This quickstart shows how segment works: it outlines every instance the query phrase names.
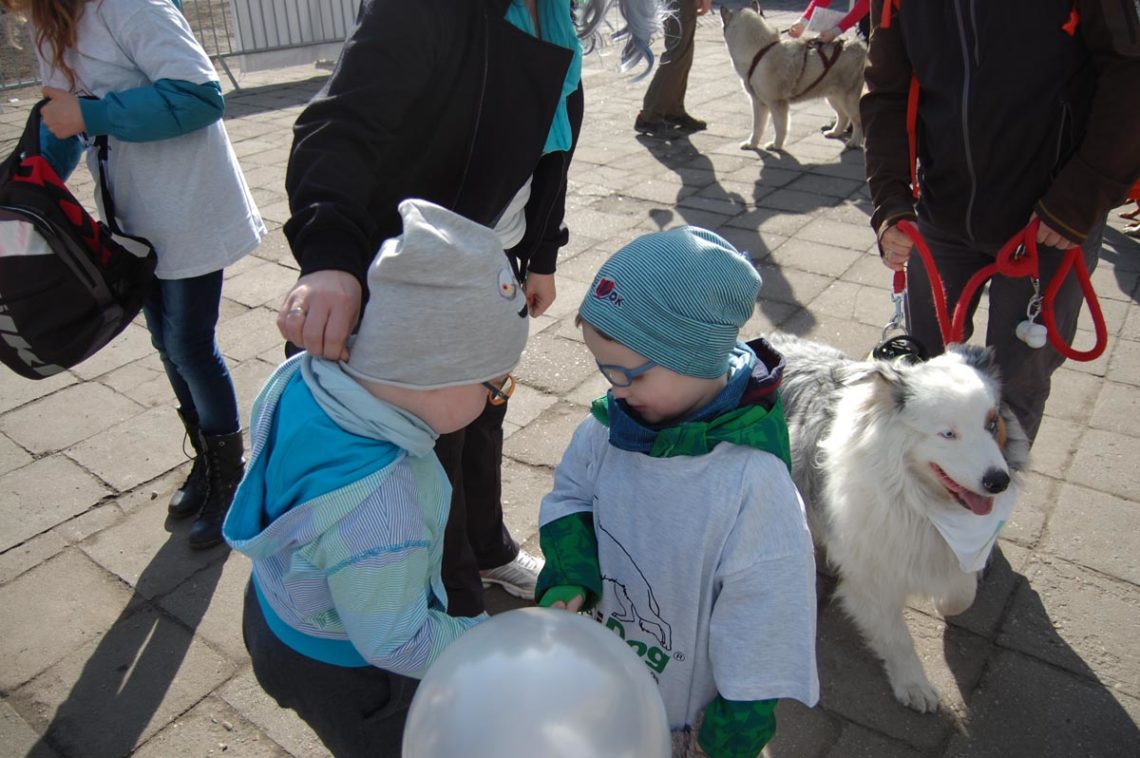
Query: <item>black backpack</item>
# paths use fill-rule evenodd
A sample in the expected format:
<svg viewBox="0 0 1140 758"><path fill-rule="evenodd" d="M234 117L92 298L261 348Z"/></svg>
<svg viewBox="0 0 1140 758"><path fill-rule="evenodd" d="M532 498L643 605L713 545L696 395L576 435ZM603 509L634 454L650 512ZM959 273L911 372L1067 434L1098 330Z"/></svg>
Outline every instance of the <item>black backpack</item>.
<svg viewBox="0 0 1140 758"><path fill-rule="evenodd" d="M40 152L40 112L46 100L34 105L19 143L10 157L0 166L0 361L19 374L35 380L54 375L83 361L117 336L140 311L147 294L158 259L148 240L123 234L115 220L114 206L106 180L107 138L97 137L103 210L110 225L97 221L83 208Z"/></svg>

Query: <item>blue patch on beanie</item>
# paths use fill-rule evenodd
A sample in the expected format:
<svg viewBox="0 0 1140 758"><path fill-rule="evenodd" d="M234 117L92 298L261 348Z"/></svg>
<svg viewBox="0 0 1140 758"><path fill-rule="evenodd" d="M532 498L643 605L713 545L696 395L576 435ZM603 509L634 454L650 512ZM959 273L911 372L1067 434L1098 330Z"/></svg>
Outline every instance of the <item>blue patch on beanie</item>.
<svg viewBox="0 0 1140 758"><path fill-rule="evenodd" d="M601 267L580 307L581 318L622 345L679 374L713 379L725 373L741 327L751 316L762 280L749 260L719 235L698 227L688 226L641 236L613 254Z"/></svg>

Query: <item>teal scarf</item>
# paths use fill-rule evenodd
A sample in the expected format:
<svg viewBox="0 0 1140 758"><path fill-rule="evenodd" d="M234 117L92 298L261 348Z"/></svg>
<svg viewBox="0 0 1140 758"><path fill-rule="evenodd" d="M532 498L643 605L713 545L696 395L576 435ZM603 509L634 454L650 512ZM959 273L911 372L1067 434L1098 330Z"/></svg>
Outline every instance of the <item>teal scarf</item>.
<svg viewBox="0 0 1140 758"><path fill-rule="evenodd" d="M578 89L581 77L582 52L567 0L537 0L537 12L542 32L541 40L572 50L573 56L564 81L561 96L543 150L544 154L559 151L569 151L573 137L566 105L567 97ZM532 36L537 36L531 16L523 0L513 0L504 17L508 22Z"/></svg>

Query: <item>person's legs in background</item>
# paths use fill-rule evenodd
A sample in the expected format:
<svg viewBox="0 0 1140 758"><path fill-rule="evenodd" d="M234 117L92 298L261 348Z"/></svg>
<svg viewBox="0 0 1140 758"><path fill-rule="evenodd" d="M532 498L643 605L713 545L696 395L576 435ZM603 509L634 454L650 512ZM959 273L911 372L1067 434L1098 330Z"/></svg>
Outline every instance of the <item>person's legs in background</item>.
<svg viewBox="0 0 1140 758"><path fill-rule="evenodd" d="M190 434L198 433L198 444L194 447L205 459L205 496L197 510L198 516L189 536L193 548L206 548L221 543L221 525L243 471L241 431L236 395L228 369L216 343L215 333L219 312L223 274L220 270L199 277L171 280L156 279L143 310L153 344L158 351L179 404L179 411ZM189 515L195 511L187 509L182 515Z"/></svg>
<svg viewBox="0 0 1140 758"><path fill-rule="evenodd" d="M448 593L448 613L454 616L472 616L484 610L483 585L497 584L510 594L525 599L533 599L534 587L542 563L519 548L511 536L503 520L501 495L502 427L507 407L505 403L499 406L488 404L482 415L463 430L439 437L436 444L436 452L453 486L452 501L445 536L442 578Z"/></svg>
<svg viewBox="0 0 1140 758"><path fill-rule="evenodd" d="M705 129L707 124L689 115L685 109L684 102L689 74L693 61L697 6L694 0L674 0L669 9L675 12L667 18L664 25L665 50L644 96L642 109L635 121L635 131L652 136L667 136L671 134L685 134Z"/></svg>

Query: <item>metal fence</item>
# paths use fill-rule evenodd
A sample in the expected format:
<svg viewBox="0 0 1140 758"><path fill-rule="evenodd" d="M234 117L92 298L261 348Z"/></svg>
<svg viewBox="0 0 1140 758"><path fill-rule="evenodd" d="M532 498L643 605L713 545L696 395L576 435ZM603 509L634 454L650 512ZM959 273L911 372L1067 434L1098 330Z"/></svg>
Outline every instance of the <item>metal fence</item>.
<svg viewBox="0 0 1140 758"><path fill-rule="evenodd" d="M210 57L221 66L236 88L237 83L229 64L230 59L241 56L240 69L270 68L283 58L271 54L326 45L340 45L351 29L361 0L183 0L182 9L196 37ZM0 91L38 84L38 68L27 25L11 14L4 14L0 20Z"/></svg>

